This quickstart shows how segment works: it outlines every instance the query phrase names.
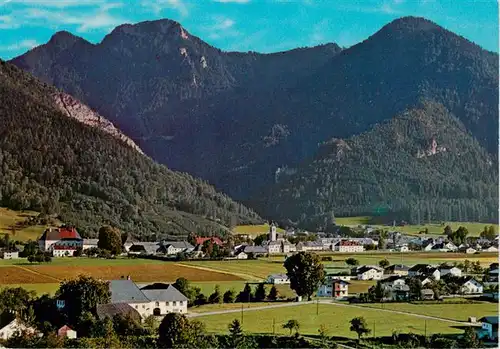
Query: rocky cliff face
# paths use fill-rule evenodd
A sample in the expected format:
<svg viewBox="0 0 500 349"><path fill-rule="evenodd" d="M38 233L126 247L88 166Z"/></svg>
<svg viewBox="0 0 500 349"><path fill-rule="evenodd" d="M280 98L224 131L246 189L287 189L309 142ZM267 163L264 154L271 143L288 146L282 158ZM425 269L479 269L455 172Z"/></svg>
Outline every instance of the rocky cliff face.
<svg viewBox="0 0 500 349"><path fill-rule="evenodd" d="M111 122L92 110L90 108L68 94L61 92L54 92L52 96L56 107L67 116L75 119L82 123L101 130L112 135L114 137L120 140L135 150L142 154L144 154L142 150L137 145L137 144L115 127Z"/></svg>

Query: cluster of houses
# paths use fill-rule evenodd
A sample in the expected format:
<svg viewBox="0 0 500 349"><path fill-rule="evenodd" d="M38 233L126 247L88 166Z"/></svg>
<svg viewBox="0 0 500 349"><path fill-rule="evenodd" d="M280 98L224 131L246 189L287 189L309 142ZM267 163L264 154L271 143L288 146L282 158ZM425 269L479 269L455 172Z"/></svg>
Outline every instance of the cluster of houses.
<svg viewBox="0 0 500 349"><path fill-rule="evenodd" d="M102 320L108 316L111 320L116 315L128 316L138 321L142 321L149 316L162 317L169 313L175 312L180 313L187 313L188 298L184 295L171 284L156 283L147 285L140 287L129 278L116 280L109 281L109 288L111 295L111 301L107 304L97 304L96 311L98 318ZM25 324L17 318L16 318L0 329L0 339L7 340L18 332L36 333L36 329ZM77 332L72 329L69 326L65 325L57 330L57 336L68 338L77 338ZM65 299L56 299L56 307L61 310L67 305Z"/></svg>

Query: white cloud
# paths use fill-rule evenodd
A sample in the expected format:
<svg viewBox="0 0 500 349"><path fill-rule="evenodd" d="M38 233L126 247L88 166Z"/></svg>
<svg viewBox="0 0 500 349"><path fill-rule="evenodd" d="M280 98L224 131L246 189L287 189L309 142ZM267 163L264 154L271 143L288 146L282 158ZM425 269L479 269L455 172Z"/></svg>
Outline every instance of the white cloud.
<svg viewBox="0 0 500 349"><path fill-rule="evenodd" d="M18 51L22 50L31 49L34 47L39 45L39 43L35 40L30 39L26 39L16 43L10 44L11 45L0 46L0 50L9 51Z"/></svg>
<svg viewBox="0 0 500 349"><path fill-rule="evenodd" d="M225 3L234 3L243 4L248 3L251 1L249 0L213 0L214 2Z"/></svg>
<svg viewBox="0 0 500 349"><path fill-rule="evenodd" d="M209 25L204 26L201 28L209 38L214 40L219 39L225 37L235 37L241 34L234 28L236 23L233 19L222 16L213 16L213 23Z"/></svg>
<svg viewBox="0 0 500 349"><path fill-rule="evenodd" d="M143 0L140 5L145 9L150 10L156 15L160 15L164 9L172 9L178 12L182 18L189 16L189 9L186 3L182 0Z"/></svg>

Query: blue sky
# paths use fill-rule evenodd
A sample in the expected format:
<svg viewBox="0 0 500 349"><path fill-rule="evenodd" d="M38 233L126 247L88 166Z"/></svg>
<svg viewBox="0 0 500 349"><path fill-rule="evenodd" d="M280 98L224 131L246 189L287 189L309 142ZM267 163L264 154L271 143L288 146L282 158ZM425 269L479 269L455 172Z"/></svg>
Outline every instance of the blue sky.
<svg viewBox="0 0 500 349"><path fill-rule="evenodd" d="M368 37L393 19L409 15L425 17L459 34L489 50L498 52L498 3L494 0L325 0L108 0L0 0L0 58L7 59L14 57L37 45L45 43L56 31L67 30L94 43L98 42L117 25L161 18L170 18L178 21L192 34L223 50L270 52L280 51L301 46L310 46L328 42L335 42L344 47L350 46Z"/></svg>

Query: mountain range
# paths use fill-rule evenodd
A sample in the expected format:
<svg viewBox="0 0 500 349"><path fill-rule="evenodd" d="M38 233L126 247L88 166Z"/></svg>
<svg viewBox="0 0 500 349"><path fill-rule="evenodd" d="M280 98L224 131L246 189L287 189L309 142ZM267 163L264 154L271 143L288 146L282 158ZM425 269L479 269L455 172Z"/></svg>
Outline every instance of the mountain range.
<svg viewBox="0 0 500 349"><path fill-rule="evenodd" d="M111 224L124 231L143 238L160 238L165 235L187 235L191 232L221 234L227 233L231 222L257 223L262 221L257 214L220 193L205 182L183 173L174 172L156 163L142 152L139 147L104 118L76 99L48 85L39 82L29 74L6 62L0 60L0 206L6 206L17 210L32 209L47 214L58 214L66 224L76 225L83 236L93 236L102 224Z"/></svg>
<svg viewBox="0 0 500 349"><path fill-rule="evenodd" d="M266 217L319 227L327 226L331 216L363 214L381 206L398 217L414 221L425 213L427 219L495 220L498 215L496 196L498 185L498 54L484 50L475 44L423 18L404 17L388 24L359 44L346 48L331 44L271 54L224 52L205 43L174 21L162 20L120 25L96 45L66 32L58 32L47 43L13 59L12 63L79 100L107 118L151 157L169 167L204 179L229 195L250 205ZM332 161L339 149L348 156ZM411 210L416 201L420 211ZM445 181L438 190L436 181Z"/></svg>

